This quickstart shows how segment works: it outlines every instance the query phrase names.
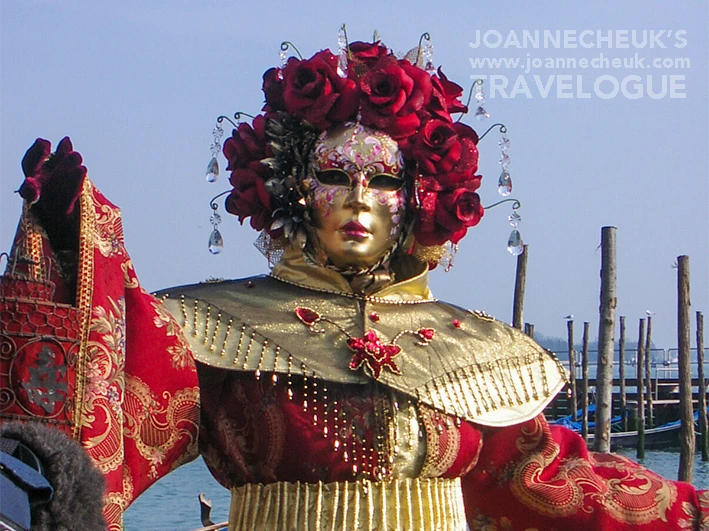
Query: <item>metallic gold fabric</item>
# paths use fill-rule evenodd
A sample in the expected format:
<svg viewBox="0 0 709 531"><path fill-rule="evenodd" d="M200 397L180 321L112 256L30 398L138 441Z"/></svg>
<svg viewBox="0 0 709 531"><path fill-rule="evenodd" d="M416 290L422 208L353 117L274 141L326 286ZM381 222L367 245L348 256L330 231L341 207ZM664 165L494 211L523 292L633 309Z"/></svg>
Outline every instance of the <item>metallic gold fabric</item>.
<svg viewBox="0 0 709 531"><path fill-rule="evenodd" d="M376 530L399 531L462 531L466 529L465 514L459 479L410 479L375 482L364 481L308 484L279 482L267 485L249 484L233 489L229 520L229 531L335 531L369 531Z"/></svg>
<svg viewBox="0 0 709 531"><path fill-rule="evenodd" d="M335 272L306 264L287 254L274 270L277 279L264 277L235 281L171 288L165 304L181 325L196 359L204 364L234 370L301 374L340 383L368 383L372 379L367 373L348 369L352 353L347 344L347 337L361 337L371 329L385 342L399 336L398 345L402 350L395 360L402 374L383 371L378 382L448 414L490 426L512 425L536 417L564 384L566 375L556 358L519 331L478 312L471 312L436 301L430 297L424 272L385 288L370 297L358 297L348 290L348 283ZM294 314L296 307L307 307L322 316L323 320L310 331ZM422 328L435 330L434 338L424 345L409 333Z"/></svg>

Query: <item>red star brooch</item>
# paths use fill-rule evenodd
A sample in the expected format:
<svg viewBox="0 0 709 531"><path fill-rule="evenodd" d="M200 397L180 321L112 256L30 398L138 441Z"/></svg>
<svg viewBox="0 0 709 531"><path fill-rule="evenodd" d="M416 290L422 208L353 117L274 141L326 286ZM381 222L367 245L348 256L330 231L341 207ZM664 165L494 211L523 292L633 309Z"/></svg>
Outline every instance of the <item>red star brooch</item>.
<svg viewBox="0 0 709 531"><path fill-rule="evenodd" d="M375 379L379 378L383 367L386 367L395 374L400 375L401 371L393 360L402 350L399 346L392 344L383 344L374 330L370 330L361 338L350 338L346 341L350 349L355 352L349 364L350 370L358 370L362 365L366 365Z"/></svg>

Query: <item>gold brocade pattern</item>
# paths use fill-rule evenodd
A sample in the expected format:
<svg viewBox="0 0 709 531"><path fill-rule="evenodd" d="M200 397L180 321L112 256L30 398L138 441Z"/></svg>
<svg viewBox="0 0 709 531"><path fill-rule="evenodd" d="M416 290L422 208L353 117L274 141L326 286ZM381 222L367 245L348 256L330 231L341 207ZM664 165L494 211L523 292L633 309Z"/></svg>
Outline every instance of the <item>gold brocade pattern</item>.
<svg viewBox="0 0 709 531"><path fill-rule="evenodd" d="M125 254L123 242L123 230L121 220L121 214L119 209L106 204L102 204L94 200L95 217L95 243L96 247L103 256L108 258L118 254Z"/></svg>
<svg viewBox="0 0 709 531"><path fill-rule="evenodd" d="M530 430L524 431L517 441L517 447L523 457L514 468L510 485L512 492L521 502L541 514L554 517L568 517L580 511L589 513L595 510L605 511L612 519L625 524L640 525L658 520L666 522L666 513L677 498L677 489L675 485L620 456L601 454L590 454L588 459L577 457L567 459L559 458L560 448L553 440L545 423L537 419ZM541 475L558 458L558 467L554 476L541 479ZM608 474L598 474L598 470L605 468L613 471Z"/></svg>
<svg viewBox="0 0 709 531"><path fill-rule="evenodd" d="M196 430L199 421L196 417L186 417L183 412L196 411L199 404L199 388L191 388L180 390L172 397L166 391L160 398L167 404L163 406L148 386L137 377L132 377L127 380L123 409L125 414L124 435L133 440L141 456L150 463L149 477L158 478L156 466L163 463L166 455L178 441L185 437L190 438L189 446L196 445L196 439L191 436Z"/></svg>
<svg viewBox="0 0 709 531"><path fill-rule="evenodd" d="M709 491L706 490L697 492L699 507L688 501L682 501L682 507L685 517L680 519L678 523L681 530L686 530L709 531Z"/></svg>
<svg viewBox="0 0 709 531"><path fill-rule="evenodd" d="M84 425L103 426L103 431L84 442L84 447L103 473L118 469L122 464L123 458L122 430L114 428L121 425L123 420L122 404L124 399L125 329L125 300L114 301L108 296L110 307L94 306L90 330L95 336L88 344L87 359L85 366Z"/></svg>
<svg viewBox="0 0 709 531"><path fill-rule="evenodd" d="M104 515L108 524L107 531L123 531L122 518L123 512L127 509L134 497L134 487L131 475L129 469L125 468L122 475L122 492L110 492L104 498Z"/></svg>
<svg viewBox="0 0 709 531"><path fill-rule="evenodd" d="M322 530L361 531L384 530L393 531L463 531L467 529L460 479L404 479L381 482L364 481L308 484L279 482L267 485L249 484L233 489L229 520L229 531L318 531Z"/></svg>
<svg viewBox="0 0 709 531"><path fill-rule="evenodd" d="M124 275L124 288L129 289L140 288L139 283L132 264L132 262L130 259L120 264Z"/></svg>
<svg viewBox="0 0 709 531"><path fill-rule="evenodd" d="M192 364L192 355L181 330L163 304L154 299L151 303L155 311L154 326L159 329L164 327L167 337L172 337L176 339L176 344L167 348L168 353L170 354L173 367L177 369L184 369L191 368Z"/></svg>
<svg viewBox="0 0 709 531"><path fill-rule="evenodd" d="M421 473L421 477L439 477L449 470L457 457L460 447L460 432L450 418L428 407L421 405L419 411L426 431L427 445L427 455Z"/></svg>

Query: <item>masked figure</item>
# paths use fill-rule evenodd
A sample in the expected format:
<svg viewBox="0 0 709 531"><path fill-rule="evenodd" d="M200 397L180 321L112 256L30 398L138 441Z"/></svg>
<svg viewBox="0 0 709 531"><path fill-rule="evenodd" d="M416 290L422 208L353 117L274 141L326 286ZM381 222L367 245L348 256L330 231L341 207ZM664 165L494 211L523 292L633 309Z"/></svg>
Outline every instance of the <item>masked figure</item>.
<svg viewBox="0 0 709 531"><path fill-rule="evenodd" d="M686 484L668 481L620 456L590 454L579 435L547 424L542 412L568 378L558 361L529 337L479 311L469 311L435 300L427 285L427 274L445 256L445 245L457 244L484 214L478 194L477 134L450 116L468 110L459 100L462 90L439 72L424 71L416 54L399 60L380 44L353 43L339 59L328 50L264 73L265 113L238 127L224 145L233 188L225 207L261 233L257 244L272 264L270 275L234 281L204 283L168 289L160 294L164 307L155 305L153 321L171 342L154 350L155 364L168 355L179 368L189 371L195 358L200 390L199 449L215 478L233 493L228 529L368 529L465 530L588 529L694 529L707 524L707 495ZM174 439L154 476L190 454L191 447ZM195 400L183 400L175 406L171 422L194 418ZM167 374L146 387L154 397L171 377ZM128 439L144 442L146 431L128 429ZM150 418L149 408L143 417L131 410L130 424ZM182 427L181 438L193 442L194 432ZM138 326L128 307L129 326ZM183 392L173 385L171 397Z"/></svg>

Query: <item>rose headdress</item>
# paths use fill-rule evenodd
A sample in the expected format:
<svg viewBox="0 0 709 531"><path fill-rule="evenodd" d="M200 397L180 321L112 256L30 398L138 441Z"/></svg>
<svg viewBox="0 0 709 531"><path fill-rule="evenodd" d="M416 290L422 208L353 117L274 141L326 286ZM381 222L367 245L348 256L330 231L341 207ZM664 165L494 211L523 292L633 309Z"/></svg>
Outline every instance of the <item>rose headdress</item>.
<svg viewBox="0 0 709 531"><path fill-rule="evenodd" d="M307 237L304 225L309 222L302 182L308 171L311 152L321 133L338 124L353 122L384 132L396 140L405 160L405 177L410 187L414 215L411 228L417 247L437 247L447 243L457 244L482 217L483 209L478 193L481 177L477 173L478 165L477 134L469 126L453 120L452 114L468 112L461 100L462 88L421 60L420 46L400 59L378 41L371 43L357 42L342 46L338 57L326 48L307 59L291 57L279 67L267 70L263 75L264 108L250 123L240 123L224 143L223 152L227 159L233 188L226 199L226 209L242 222L249 217L251 227L264 233L269 248L284 247L286 241L295 239L303 246Z"/></svg>

